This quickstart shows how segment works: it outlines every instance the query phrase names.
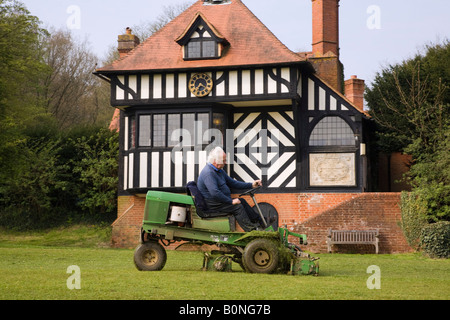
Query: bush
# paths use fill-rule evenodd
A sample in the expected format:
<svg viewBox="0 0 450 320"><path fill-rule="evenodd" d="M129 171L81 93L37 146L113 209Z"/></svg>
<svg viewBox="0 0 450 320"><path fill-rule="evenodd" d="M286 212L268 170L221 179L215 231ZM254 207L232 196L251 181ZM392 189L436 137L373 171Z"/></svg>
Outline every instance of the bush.
<svg viewBox="0 0 450 320"><path fill-rule="evenodd" d="M118 134L103 128L78 128L61 133L51 134L45 130L29 132L17 147L20 151L19 156L15 156L8 171L0 171L0 226L18 230L40 229L52 227L66 223L88 221L111 221L115 215L116 211L118 168Z"/></svg>
<svg viewBox="0 0 450 320"><path fill-rule="evenodd" d="M109 131L108 129L100 129L97 133L88 137L84 136L76 140L76 144L82 159L74 163L73 171L74 175L78 177L79 197L77 204L83 211L88 212L90 216L116 215L117 207L116 201L117 197L118 171L118 158L119 152L118 133Z"/></svg>
<svg viewBox="0 0 450 320"><path fill-rule="evenodd" d="M440 221L450 221L450 153L447 151L450 150L450 127L449 125L441 136L437 137L435 150L426 155L421 149L424 142L420 139L415 140L413 144L409 145L405 152L415 155L415 163L411 168L409 173L415 193L422 199L427 209L425 213L429 222L432 223ZM450 108L450 104L447 108Z"/></svg>
<svg viewBox="0 0 450 320"><path fill-rule="evenodd" d="M433 258L450 258L450 222L446 221L442 221L436 223L430 224L424 227L421 232L420 240L420 244L426 254Z"/></svg>
<svg viewBox="0 0 450 320"><path fill-rule="evenodd" d="M423 227L427 225L426 214L427 209L426 202L414 192L402 192L401 199L401 213L402 217L401 226L405 237L409 245L416 250L420 250L420 238Z"/></svg>
<svg viewBox="0 0 450 320"><path fill-rule="evenodd" d="M61 179L63 172L67 170L67 166L59 161L58 157L59 147L59 141L49 141L41 138L39 139L31 139L20 145L22 153L21 159L16 159L16 165L9 172L9 177L3 175L0 187L0 206L1 210L0 225L8 225L15 228L29 229L32 225L38 226L48 225L57 220L59 212L54 206L58 193L62 192L66 187L68 182Z"/></svg>

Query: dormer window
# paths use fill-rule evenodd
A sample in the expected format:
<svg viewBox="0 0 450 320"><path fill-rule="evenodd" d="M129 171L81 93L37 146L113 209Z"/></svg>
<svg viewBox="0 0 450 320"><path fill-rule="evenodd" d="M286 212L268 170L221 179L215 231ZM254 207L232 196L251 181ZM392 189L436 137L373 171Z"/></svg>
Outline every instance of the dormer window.
<svg viewBox="0 0 450 320"><path fill-rule="evenodd" d="M186 60L211 59L217 59L221 57L224 46L228 44L226 40L206 19L203 15L199 13L190 25L180 37L175 41L183 47L183 58Z"/></svg>
<svg viewBox="0 0 450 320"><path fill-rule="evenodd" d="M213 38L206 28L200 25L194 33L189 41L185 47L185 59L191 59L214 58L218 58L218 44Z"/></svg>

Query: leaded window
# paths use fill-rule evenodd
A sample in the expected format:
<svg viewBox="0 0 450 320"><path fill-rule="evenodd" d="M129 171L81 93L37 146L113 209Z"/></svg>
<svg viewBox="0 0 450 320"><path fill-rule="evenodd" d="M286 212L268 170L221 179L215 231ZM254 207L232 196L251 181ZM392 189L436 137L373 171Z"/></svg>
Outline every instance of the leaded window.
<svg viewBox="0 0 450 320"><path fill-rule="evenodd" d="M185 58L188 59L218 58L218 44L212 37L208 30L201 25L200 25L185 47Z"/></svg>
<svg viewBox="0 0 450 320"><path fill-rule="evenodd" d="M355 145L355 137L353 131L347 122L340 117L334 116L329 116L322 119L315 127L310 136L309 145L312 146L348 146Z"/></svg>
<svg viewBox="0 0 450 320"><path fill-rule="evenodd" d="M147 147L151 146L151 116L149 115L143 115L139 117L139 146L143 147Z"/></svg>
<svg viewBox="0 0 450 320"><path fill-rule="evenodd" d="M166 145L166 115L164 114L153 115L153 146L156 147L165 147Z"/></svg>
<svg viewBox="0 0 450 320"><path fill-rule="evenodd" d="M211 124L210 112L200 112L196 113L181 113L159 114L149 114L139 115L137 124L134 116L130 117L129 137L130 136L129 144L131 148L136 148L134 141L136 134L136 124L138 127L138 147L157 147L161 148L174 147L181 144L183 146L206 145L210 143L212 137L208 130L212 128L217 128L215 124L219 124L218 128L220 132L224 131L224 115L214 113L214 123Z"/></svg>

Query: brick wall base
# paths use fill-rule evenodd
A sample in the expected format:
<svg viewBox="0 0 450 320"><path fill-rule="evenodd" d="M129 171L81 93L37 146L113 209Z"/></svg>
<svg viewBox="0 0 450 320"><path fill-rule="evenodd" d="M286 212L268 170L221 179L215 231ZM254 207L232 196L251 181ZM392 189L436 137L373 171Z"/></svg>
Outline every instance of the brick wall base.
<svg viewBox="0 0 450 320"><path fill-rule="evenodd" d="M286 226L294 232L307 234L309 244L302 249L315 253L327 252L326 239L329 228L345 230L350 229L364 230L369 229L380 229L380 253L395 253L412 251L405 239L399 224L401 218L400 207L400 193L294 193L292 194L259 194L255 196L259 203L266 202L274 206L279 214L279 226ZM146 198L137 196L120 196L118 200L118 217L112 226L112 246L120 248L134 248L139 244L140 231ZM333 252L374 252L373 246L334 246ZM252 204L252 200L248 198L249 203Z"/></svg>
<svg viewBox="0 0 450 320"><path fill-rule="evenodd" d="M327 252L327 247L326 240L329 229L344 230L360 230L379 229L379 253L397 253L412 252L413 250L408 244L404 236L400 226L401 219L400 202L400 193L363 193L343 202L337 206L321 213L309 219L294 227L294 232L306 234L309 242L305 249L309 251L318 253L323 252ZM375 249L373 245L333 245L332 252L374 253Z"/></svg>
<svg viewBox="0 0 450 320"><path fill-rule="evenodd" d="M142 225L145 202L145 198L136 196L118 196L118 217L112 225L112 236L111 243L113 247L120 248L134 248L140 243L140 230Z"/></svg>

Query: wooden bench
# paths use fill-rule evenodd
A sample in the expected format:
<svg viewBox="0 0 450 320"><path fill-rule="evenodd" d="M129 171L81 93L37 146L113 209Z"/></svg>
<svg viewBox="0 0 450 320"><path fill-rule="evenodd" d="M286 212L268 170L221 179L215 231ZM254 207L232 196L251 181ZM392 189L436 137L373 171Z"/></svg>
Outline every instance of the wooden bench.
<svg viewBox="0 0 450 320"><path fill-rule="evenodd" d="M333 244L371 244L375 246L376 255L379 251L379 230L335 230L329 229L327 240L328 252L332 251L331 249Z"/></svg>

